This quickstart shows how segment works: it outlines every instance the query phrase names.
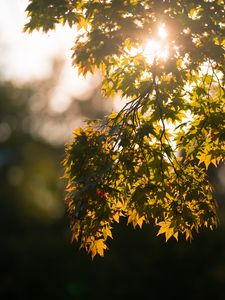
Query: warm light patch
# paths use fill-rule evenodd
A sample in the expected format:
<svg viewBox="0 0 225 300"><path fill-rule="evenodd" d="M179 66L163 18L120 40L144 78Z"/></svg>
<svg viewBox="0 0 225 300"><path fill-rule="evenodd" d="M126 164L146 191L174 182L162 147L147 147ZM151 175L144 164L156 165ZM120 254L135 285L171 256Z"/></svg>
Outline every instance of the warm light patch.
<svg viewBox="0 0 225 300"><path fill-rule="evenodd" d="M165 27L165 24L162 24L159 28L157 34L158 35L151 39L149 39L144 48L144 56L145 56L148 63L151 64L157 59L164 60L165 60L168 58L169 54L169 49L168 45L166 41L168 36L168 34Z"/></svg>
<svg viewBox="0 0 225 300"><path fill-rule="evenodd" d="M164 46L159 42L161 41L150 39L152 40L149 40L145 47L144 52L144 56L145 56L148 63L151 64L152 64L155 59L160 59L165 60L168 58L169 54L168 46Z"/></svg>
<svg viewBox="0 0 225 300"><path fill-rule="evenodd" d="M140 52L141 54L141 48L139 47L140 48L132 47L128 50L127 49L127 54L128 52L129 56L133 57L131 56L135 56L139 54Z"/></svg>
<svg viewBox="0 0 225 300"><path fill-rule="evenodd" d="M166 39L168 36L168 34L165 27L165 24L163 24L159 27L158 32L158 36L162 39Z"/></svg>

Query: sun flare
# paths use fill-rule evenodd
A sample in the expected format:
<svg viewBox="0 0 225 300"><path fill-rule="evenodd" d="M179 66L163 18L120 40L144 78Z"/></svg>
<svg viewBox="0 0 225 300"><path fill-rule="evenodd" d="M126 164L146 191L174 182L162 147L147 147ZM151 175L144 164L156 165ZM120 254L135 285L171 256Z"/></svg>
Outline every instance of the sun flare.
<svg viewBox="0 0 225 300"><path fill-rule="evenodd" d="M149 39L144 47L144 49L143 53L148 63L151 64L157 59L163 60L166 61L169 55L169 49L167 41L168 33L165 27L165 24L162 24L158 29L157 35L153 38Z"/></svg>

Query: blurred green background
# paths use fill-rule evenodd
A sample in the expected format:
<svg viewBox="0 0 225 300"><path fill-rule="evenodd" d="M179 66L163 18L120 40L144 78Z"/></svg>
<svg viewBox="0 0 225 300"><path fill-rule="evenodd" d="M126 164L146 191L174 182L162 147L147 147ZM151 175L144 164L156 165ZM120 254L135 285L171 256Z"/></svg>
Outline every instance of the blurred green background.
<svg viewBox="0 0 225 300"><path fill-rule="evenodd" d="M181 238L178 243L174 240L170 240L166 243L163 236L156 237L157 229L152 223L141 230L126 226L126 220L116 225L113 231L114 239L109 242L109 249L104 258L97 257L92 261L89 255L79 250L77 243L72 244L68 219L64 202L64 192L65 182L59 178L63 175L62 161L64 157L64 142L68 140L73 128L81 124L82 119L100 118L112 110L112 101L102 99L96 79L89 79L89 90L79 98L74 96L62 105L61 98L65 101L65 94L57 94L56 102L52 102L52 97L59 84L59 79L66 76L63 72L64 61L59 57L53 59L48 76L27 81L19 81L3 75L7 46L0 38L1 63L0 80L0 245L0 299L43 299L119 299L129 297L140 299L225 299L225 219L224 214L225 176L225 168L223 164L217 169L209 167L209 176L215 188L215 195L218 201L218 210L220 217L220 225L216 231L204 231L194 237L194 241L190 243ZM8 1L2 0L1 4L10 2L12 12L13 4L18 5L19 1ZM28 66L24 58L22 64L25 70ZM15 46L14 51L20 51ZM30 56L34 55L31 51Z"/></svg>

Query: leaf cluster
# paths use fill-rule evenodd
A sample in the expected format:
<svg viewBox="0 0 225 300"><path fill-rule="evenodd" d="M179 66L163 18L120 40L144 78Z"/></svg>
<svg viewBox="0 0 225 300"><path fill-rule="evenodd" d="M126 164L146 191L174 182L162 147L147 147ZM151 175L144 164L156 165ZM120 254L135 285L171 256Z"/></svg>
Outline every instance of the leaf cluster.
<svg viewBox="0 0 225 300"><path fill-rule="evenodd" d="M118 222L122 215L135 227L153 221L159 228L159 234L165 234L166 240L173 236L176 240L181 233L188 239L192 239L193 233L203 227L214 228L217 224L216 204L213 198L213 191L205 172L212 163L216 166L224 160L225 148L225 29L225 5L223 0L180 1L112 0L74 1L70 0L44 1L31 0L27 9L30 20L25 26L25 30L41 29L46 32L60 23L75 26L81 31L73 48L73 63L84 76L89 72L93 73L97 69L101 71L103 77L102 88L104 94L112 98L117 92L127 99L127 103L119 113L113 113L102 120L90 122L84 128L74 131L73 140L66 145L65 176L68 182L66 200L70 217L73 238L94 257L96 254L103 255L108 237L112 238L112 230L114 222ZM143 51L137 51L133 55L131 49L142 49L149 37L156 37L159 24L165 24L169 34L168 44L169 58L164 61L156 56L151 64L147 61Z"/></svg>

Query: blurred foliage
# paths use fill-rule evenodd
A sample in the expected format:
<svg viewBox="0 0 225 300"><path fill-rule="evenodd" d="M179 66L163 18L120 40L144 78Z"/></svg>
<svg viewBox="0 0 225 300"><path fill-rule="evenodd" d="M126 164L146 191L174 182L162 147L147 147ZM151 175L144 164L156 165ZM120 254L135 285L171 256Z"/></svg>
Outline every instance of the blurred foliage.
<svg viewBox="0 0 225 300"><path fill-rule="evenodd" d="M178 236L184 234L187 240L193 238L193 232L205 227L212 229L216 227L218 223L213 189L205 172L211 164L216 166L223 160L225 152L224 126L225 112L225 68L225 6L223 0L211 1L189 1L185 0L177 2L163 1L114 0L106 1L50 1L30 0L27 9L28 21L23 30L31 32L35 29L46 32L55 28L56 23L67 24L81 30L74 46L73 63L85 77L88 72L93 73L97 68L103 75L102 89L105 95L113 97L118 92L124 97L128 98L128 102L119 113L114 113L99 121L88 122L86 127L74 131L73 142L67 144L65 164L65 176L68 180L66 202L70 212L72 236L93 258L97 253L103 257L107 239L112 237L112 228L122 215L127 217L127 222L139 227L153 219L159 230L158 234L165 234L166 241L172 237L178 240ZM158 52L150 59L146 58L144 46L150 37L157 42L157 33L160 26L168 30L168 38L164 43L170 54L166 60ZM176 154L181 150L185 154L180 157ZM161 40L161 52L164 45Z"/></svg>

